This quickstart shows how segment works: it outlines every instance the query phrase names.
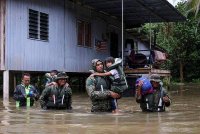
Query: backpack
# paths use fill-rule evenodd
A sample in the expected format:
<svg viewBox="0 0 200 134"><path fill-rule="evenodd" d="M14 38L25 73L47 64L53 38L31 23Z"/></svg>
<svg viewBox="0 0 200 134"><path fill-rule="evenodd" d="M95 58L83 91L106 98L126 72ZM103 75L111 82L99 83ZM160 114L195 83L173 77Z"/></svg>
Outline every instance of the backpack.
<svg viewBox="0 0 200 134"><path fill-rule="evenodd" d="M129 88L128 87L128 86L125 74L121 65L122 63L122 59L120 58L115 58L115 62L108 68L109 71L113 69L116 69L118 71L120 78L120 80L118 84L117 85L121 87L123 86L123 90L122 88L123 91ZM113 77L109 77L112 79L113 81Z"/></svg>

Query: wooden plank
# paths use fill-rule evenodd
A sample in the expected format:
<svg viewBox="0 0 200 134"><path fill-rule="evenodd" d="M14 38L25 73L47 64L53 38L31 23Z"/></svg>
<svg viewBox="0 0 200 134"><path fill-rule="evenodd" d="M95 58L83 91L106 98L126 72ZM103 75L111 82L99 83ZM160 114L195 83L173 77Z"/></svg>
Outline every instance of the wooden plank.
<svg viewBox="0 0 200 134"><path fill-rule="evenodd" d="M132 74L137 73L135 74L140 73L149 73L151 69L149 68L138 68L136 69L126 69L123 71L127 74L131 74L134 73Z"/></svg>
<svg viewBox="0 0 200 134"><path fill-rule="evenodd" d="M136 69L126 69L124 70L125 74L159 74L161 76L171 76L171 72L169 70L157 69L143 68L138 68Z"/></svg>
<svg viewBox="0 0 200 134"><path fill-rule="evenodd" d="M168 70L156 69L151 69L151 73L158 73L169 74L172 73Z"/></svg>

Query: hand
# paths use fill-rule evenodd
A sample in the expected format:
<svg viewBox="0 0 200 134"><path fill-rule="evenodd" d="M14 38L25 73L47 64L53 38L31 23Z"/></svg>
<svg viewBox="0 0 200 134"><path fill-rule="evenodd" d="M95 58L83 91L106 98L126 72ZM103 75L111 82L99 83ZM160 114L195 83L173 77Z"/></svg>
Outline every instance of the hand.
<svg viewBox="0 0 200 134"><path fill-rule="evenodd" d="M91 73L90 77L94 77L96 75L92 74Z"/></svg>
<svg viewBox="0 0 200 134"><path fill-rule="evenodd" d="M136 95L141 95L141 88L136 88L136 92L135 90Z"/></svg>
<svg viewBox="0 0 200 134"><path fill-rule="evenodd" d="M120 98L120 95L117 93L110 91L110 93L111 97L115 99Z"/></svg>
<svg viewBox="0 0 200 134"><path fill-rule="evenodd" d="M67 82L64 86L65 88L69 87L69 84Z"/></svg>
<svg viewBox="0 0 200 134"><path fill-rule="evenodd" d="M33 91L30 91L27 95L27 97L35 97L35 93L34 95Z"/></svg>
<svg viewBox="0 0 200 134"><path fill-rule="evenodd" d="M57 83L55 82L51 82L52 85L57 85Z"/></svg>
<svg viewBox="0 0 200 134"><path fill-rule="evenodd" d="M169 97L168 96L164 96L163 99L164 102L166 107L169 107L171 103Z"/></svg>
<svg viewBox="0 0 200 134"><path fill-rule="evenodd" d="M90 73L95 73L95 71L93 70L89 70Z"/></svg>
<svg viewBox="0 0 200 134"><path fill-rule="evenodd" d="M169 97L168 96L164 96L163 99L164 102L169 102Z"/></svg>
<svg viewBox="0 0 200 134"><path fill-rule="evenodd" d="M48 86L57 85L57 83L56 82L52 82L48 84Z"/></svg>
<svg viewBox="0 0 200 134"><path fill-rule="evenodd" d="M140 103L138 102L140 102L142 97L141 92L141 88L136 88L136 95L135 93L136 98L136 102Z"/></svg>

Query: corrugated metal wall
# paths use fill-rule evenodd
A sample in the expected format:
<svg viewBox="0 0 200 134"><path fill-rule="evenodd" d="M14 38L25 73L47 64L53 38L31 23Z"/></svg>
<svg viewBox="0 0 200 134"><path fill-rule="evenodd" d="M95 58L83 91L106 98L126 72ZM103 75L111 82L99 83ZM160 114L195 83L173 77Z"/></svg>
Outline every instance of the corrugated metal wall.
<svg viewBox="0 0 200 134"><path fill-rule="evenodd" d="M61 71L74 72L84 72L88 71L90 67L90 63L93 58L99 58L103 59L109 55L109 51L106 53L96 52L93 47L92 48L82 47L77 46L77 34L76 23L77 19L81 19L86 20L91 22L92 30L92 47L94 43L95 38L102 38L102 33L109 32L109 23L117 24L116 22L100 15L96 18L97 14L85 8L79 7L67 1L61 0L7 0L6 23L6 69L9 70L41 71L48 71L54 69ZM30 8L42 12L49 14L49 42L46 42L28 39L28 9ZM121 36L120 29L115 29L116 33L119 33L119 37Z"/></svg>

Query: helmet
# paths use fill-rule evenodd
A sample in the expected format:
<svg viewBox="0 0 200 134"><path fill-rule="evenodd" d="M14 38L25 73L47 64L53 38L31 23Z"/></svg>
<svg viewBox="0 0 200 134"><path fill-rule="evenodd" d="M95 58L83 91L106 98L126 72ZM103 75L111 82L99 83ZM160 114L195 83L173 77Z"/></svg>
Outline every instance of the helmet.
<svg viewBox="0 0 200 134"><path fill-rule="evenodd" d="M56 76L55 81L58 81L60 79L67 79L68 77L66 73L64 72L60 72L59 74L58 72L57 78Z"/></svg>
<svg viewBox="0 0 200 134"><path fill-rule="evenodd" d="M161 82L160 76L157 74L152 74L150 77L150 81L159 82Z"/></svg>
<svg viewBox="0 0 200 134"><path fill-rule="evenodd" d="M93 59L92 62L92 68L95 72L96 70L96 64L98 61L104 63L99 59Z"/></svg>

